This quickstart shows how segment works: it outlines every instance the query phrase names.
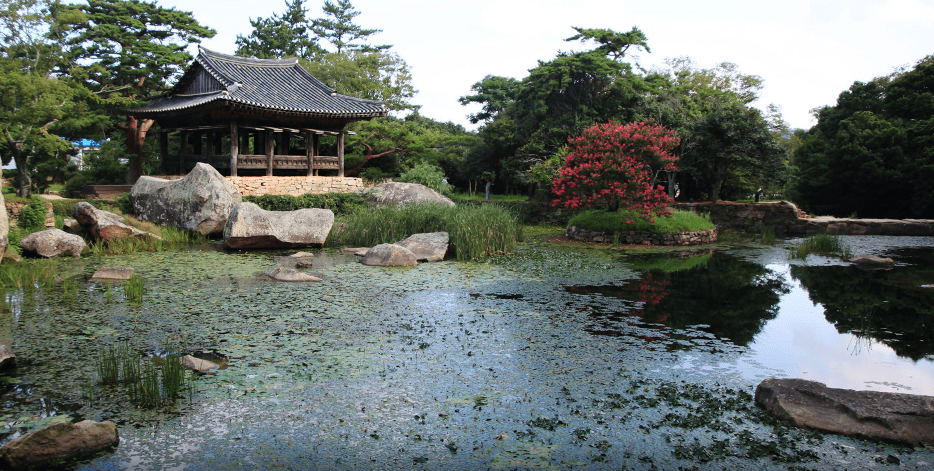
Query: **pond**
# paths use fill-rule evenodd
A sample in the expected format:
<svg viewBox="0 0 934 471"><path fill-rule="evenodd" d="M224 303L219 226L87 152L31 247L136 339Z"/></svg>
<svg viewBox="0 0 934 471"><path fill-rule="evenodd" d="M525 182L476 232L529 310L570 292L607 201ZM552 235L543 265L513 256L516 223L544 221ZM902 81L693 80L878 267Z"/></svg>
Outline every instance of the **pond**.
<svg viewBox="0 0 934 471"><path fill-rule="evenodd" d="M52 421L70 419L112 420L118 424L121 442L113 451L70 464L77 469L522 469L531 468L642 469L703 468L825 469L900 466L912 469L934 466L934 450L887 445L794 429L761 413L751 401L756 384L766 377L802 377L841 387L934 395L934 290L921 286L934 284L934 239L867 237L843 239L857 252L892 256L898 263L892 271L860 271L827 257L790 262L782 246L736 246L648 256L570 247L522 245L516 253L473 263L447 261L403 269L365 267L354 256L319 250L309 271L325 280L315 284L276 284L260 276L278 264L288 265L287 253L227 253L209 249L63 261L57 269L65 281L52 287L7 291L0 317L0 342L11 343L20 363L13 373L0 377L0 438L5 442ZM94 363L100 348L124 340L144 354L158 356L169 342L223 365L219 372L194 379L192 393L167 410L137 410L119 387L98 385ZM100 266L131 266L143 279L147 290L141 305L128 302L122 287L87 281Z"/></svg>

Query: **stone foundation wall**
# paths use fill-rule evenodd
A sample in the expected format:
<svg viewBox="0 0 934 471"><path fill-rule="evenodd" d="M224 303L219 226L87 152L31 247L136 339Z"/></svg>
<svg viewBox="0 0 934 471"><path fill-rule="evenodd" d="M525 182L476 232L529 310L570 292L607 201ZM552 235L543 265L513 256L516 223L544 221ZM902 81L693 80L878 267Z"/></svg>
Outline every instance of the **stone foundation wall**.
<svg viewBox="0 0 934 471"><path fill-rule="evenodd" d="M792 203L785 201L772 202L750 203L720 202L713 204L708 202L692 203L679 203L672 206L676 209L688 210L700 213L708 213L712 222L719 228L737 230L752 233L761 233L767 230L771 230L777 234L785 234L793 231L792 229L800 218L807 218L806 214L801 211Z"/></svg>
<svg viewBox="0 0 934 471"><path fill-rule="evenodd" d="M235 185L243 196L268 194L273 195L285 195L298 196L310 193L314 194L333 193L351 193L364 189L364 184L362 178L346 177L325 177L321 176L303 177L299 176L293 177L225 177Z"/></svg>
<svg viewBox="0 0 934 471"><path fill-rule="evenodd" d="M785 201L773 202L749 203L721 202L714 204L708 202L694 203L679 203L674 205L675 209L690 210L700 213L709 213L712 222L721 230L731 229L753 233L761 233L770 229L777 235L786 235L801 236L822 233L845 235L887 235L934 236L934 220L854 219L830 217L810 217L792 203Z"/></svg>
<svg viewBox="0 0 934 471"><path fill-rule="evenodd" d="M618 243L672 246L685 246L712 243L717 240L717 229L700 231L662 234L634 231L625 231L618 234ZM601 243L614 243L614 233L609 233L592 231L574 226L569 226L566 231L567 237L574 240Z"/></svg>

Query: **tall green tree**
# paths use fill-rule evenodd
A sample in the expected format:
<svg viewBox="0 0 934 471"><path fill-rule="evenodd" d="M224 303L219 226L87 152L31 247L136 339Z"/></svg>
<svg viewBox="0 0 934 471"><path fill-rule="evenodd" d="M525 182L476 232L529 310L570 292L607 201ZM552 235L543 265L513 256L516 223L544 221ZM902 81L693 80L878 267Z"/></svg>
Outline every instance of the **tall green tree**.
<svg viewBox="0 0 934 471"><path fill-rule="evenodd" d="M324 51L318 43L318 38L311 35L310 21L306 18L307 10L304 6L304 0L285 1L286 10L282 15L274 14L268 18L249 19L253 30L248 36L238 35L236 39L237 50L236 55L246 57L252 56L265 59L291 57L298 57L308 60L312 60Z"/></svg>
<svg viewBox="0 0 934 471"><path fill-rule="evenodd" d="M418 106L410 103L416 92L412 84L411 68L399 55L389 51L375 51L350 50L338 53L324 53L313 61L301 61L302 66L318 79L332 87L339 93L354 97L382 101L393 111L417 110Z"/></svg>
<svg viewBox="0 0 934 471"><path fill-rule="evenodd" d="M794 153L795 173L793 187L793 198L807 210L816 213L843 216L854 214L865 217L934 218L934 97L934 56L928 56L907 70L902 70L866 83L856 82L839 96L836 104L817 110L818 123L803 136L801 145Z"/></svg>
<svg viewBox="0 0 934 471"><path fill-rule="evenodd" d="M154 122L149 119L139 119L131 115L122 116L125 110L141 105L144 101L166 91L171 81L178 77L192 59L186 50L188 45L214 36L215 30L203 26L188 12L158 6L155 2L136 0L89 0L86 5L62 5L61 11L81 14L80 21L74 21L74 30L69 36L70 56L74 64L87 65L81 78L87 88L93 92L94 104L99 111L113 115L112 125L124 132L129 158L128 183L134 183L142 173L143 147L146 135Z"/></svg>
<svg viewBox="0 0 934 471"><path fill-rule="evenodd" d="M373 45L358 41L366 41L369 37L382 31L378 29L370 29L364 28L354 23L354 19L361 14L354 8L349 0L339 0L335 3L330 0L325 0L323 7L324 16L312 21L311 29L318 38L328 41L333 47L335 52L339 54L348 50L360 50L366 52L375 52L389 49L392 45Z"/></svg>

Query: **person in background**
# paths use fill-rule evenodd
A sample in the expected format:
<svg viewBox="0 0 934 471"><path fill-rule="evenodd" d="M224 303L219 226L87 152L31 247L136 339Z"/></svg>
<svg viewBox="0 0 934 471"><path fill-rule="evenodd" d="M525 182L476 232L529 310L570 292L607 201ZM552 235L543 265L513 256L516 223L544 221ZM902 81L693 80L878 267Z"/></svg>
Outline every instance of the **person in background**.
<svg viewBox="0 0 934 471"><path fill-rule="evenodd" d="M485 192L485 200L489 202L490 197L491 181L490 179L486 179Z"/></svg>

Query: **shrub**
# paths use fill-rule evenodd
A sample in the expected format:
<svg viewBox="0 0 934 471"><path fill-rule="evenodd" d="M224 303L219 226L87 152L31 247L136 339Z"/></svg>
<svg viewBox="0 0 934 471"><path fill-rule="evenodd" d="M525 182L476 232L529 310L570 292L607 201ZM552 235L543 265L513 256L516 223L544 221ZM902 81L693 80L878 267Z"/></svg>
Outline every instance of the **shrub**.
<svg viewBox="0 0 934 471"><path fill-rule="evenodd" d="M680 141L673 132L659 125L644 123L632 123L624 125L609 123L595 125L585 130L580 137L570 138L569 151L565 163L553 185L554 205L572 209L629 209L651 222L653 215L667 215L670 199L661 186L652 187L656 170L676 170L675 162L679 159L671 153Z"/></svg>
<svg viewBox="0 0 934 471"><path fill-rule="evenodd" d="M708 230L715 227L708 215L702 215L689 211L674 210L670 216L657 216L652 223L633 211L623 211L591 210L582 212L570 219L568 225L582 227L592 231L615 233L626 231L633 231L659 233L665 233Z"/></svg>
<svg viewBox="0 0 934 471"><path fill-rule="evenodd" d="M38 197L32 197L29 203L21 212L18 217L17 223L20 228L34 230L43 228L46 219L47 209L44 200Z"/></svg>
<svg viewBox="0 0 934 471"><path fill-rule="evenodd" d="M451 186L447 182L446 176L441 168L427 163L420 163L405 172L396 179L400 182L413 183L421 184L428 187L442 194L449 196L453 191Z"/></svg>
<svg viewBox="0 0 934 471"><path fill-rule="evenodd" d="M791 258L796 259L806 259L809 254L815 254L827 256L839 256L845 259L851 258L852 254L850 248L841 242L838 236L823 234L816 234L797 244L793 244L789 247Z"/></svg>
<svg viewBox="0 0 934 471"><path fill-rule="evenodd" d="M273 211L290 211L307 208L331 209L336 216L353 214L366 207L366 198L358 193L328 193L326 194L305 194L297 197L288 195L252 195L243 197L243 201L254 203L263 209Z"/></svg>
<svg viewBox="0 0 934 471"><path fill-rule="evenodd" d="M455 207L433 204L420 204L398 208L394 206L383 206L349 216L335 224L327 240L328 246L372 246L384 243L395 243L415 233L435 232L442 231L448 232L458 260L472 260L500 252L509 252L514 250L516 243L521 237L521 228L515 215L507 209L494 205L459 206Z"/></svg>

